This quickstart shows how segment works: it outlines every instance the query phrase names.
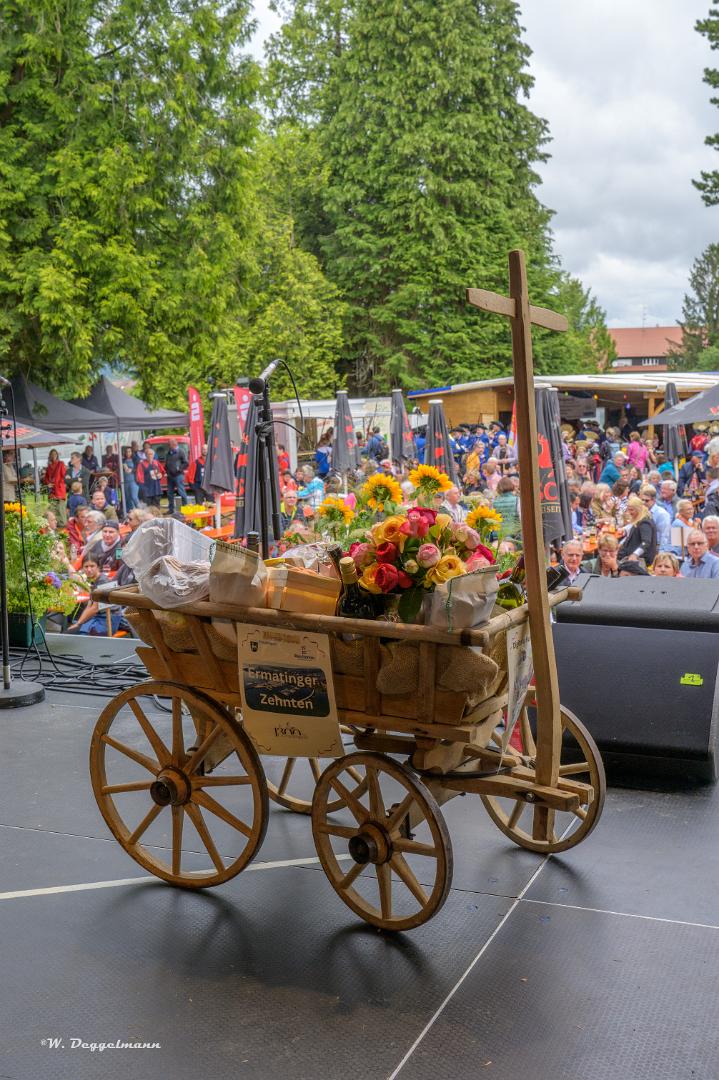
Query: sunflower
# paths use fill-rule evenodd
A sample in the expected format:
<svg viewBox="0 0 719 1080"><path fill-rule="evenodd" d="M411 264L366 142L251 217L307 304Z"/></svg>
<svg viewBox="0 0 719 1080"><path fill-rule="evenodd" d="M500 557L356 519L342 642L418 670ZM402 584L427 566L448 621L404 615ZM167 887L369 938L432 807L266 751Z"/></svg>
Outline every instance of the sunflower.
<svg viewBox="0 0 719 1080"><path fill-rule="evenodd" d="M503 519L501 515L491 507L480 504L467 515L466 524L471 528L479 530L483 526L494 528L500 525Z"/></svg>
<svg viewBox="0 0 719 1080"><path fill-rule="evenodd" d="M442 472L434 466L421 464L409 473L409 479L415 488L420 490L429 495L433 495L439 492L445 492L454 486L448 475Z"/></svg>
<svg viewBox="0 0 719 1080"><path fill-rule="evenodd" d="M403 497L401 487L394 478L386 474L376 473L368 478L361 490L361 496L372 510L383 511L387 502L396 504L401 503Z"/></svg>
<svg viewBox="0 0 719 1080"><path fill-rule="evenodd" d="M18 502L4 502L4 509L5 513L10 513L19 514L23 517L27 515L27 509Z"/></svg>
<svg viewBox="0 0 719 1080"><path fill-rule="evenodd" d="M339 496L327 495L319 507L317 512L319 516L324 518L333 523L348 525L351 523L355 515L353 510Z"/></svg>

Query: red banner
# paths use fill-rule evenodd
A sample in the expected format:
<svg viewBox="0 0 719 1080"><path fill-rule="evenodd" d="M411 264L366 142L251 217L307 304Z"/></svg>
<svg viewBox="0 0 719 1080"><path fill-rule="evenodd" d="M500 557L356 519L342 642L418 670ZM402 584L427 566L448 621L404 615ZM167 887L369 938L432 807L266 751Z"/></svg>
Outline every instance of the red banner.
<svg viewBox="0 0 719 1080"><path fill-rule="evenodd" d="M233 389L237 411L238 422L241 436L244 434L245 426L247 415L252 399L252 395L249 389L235 386Z"/></svg>
<svg viewBox="0 0 719 1080"><path fill-rule="evenodd" d="M189 410L190 462L201 456L205 438L204 414L201 396L197 388L188 387Z"/></svg>

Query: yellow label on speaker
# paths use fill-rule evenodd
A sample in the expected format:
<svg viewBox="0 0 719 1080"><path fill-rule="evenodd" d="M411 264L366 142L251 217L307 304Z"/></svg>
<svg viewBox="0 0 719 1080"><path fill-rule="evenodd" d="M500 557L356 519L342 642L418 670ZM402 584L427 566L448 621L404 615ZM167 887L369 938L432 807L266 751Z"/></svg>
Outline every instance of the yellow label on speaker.
<svg viewBox="0 0 719 1080"><path fill-rule="evenodd" d="M702 686L704 681L702 676L697 673L685 673L680 680L680 685L685 685Z"/></svg>

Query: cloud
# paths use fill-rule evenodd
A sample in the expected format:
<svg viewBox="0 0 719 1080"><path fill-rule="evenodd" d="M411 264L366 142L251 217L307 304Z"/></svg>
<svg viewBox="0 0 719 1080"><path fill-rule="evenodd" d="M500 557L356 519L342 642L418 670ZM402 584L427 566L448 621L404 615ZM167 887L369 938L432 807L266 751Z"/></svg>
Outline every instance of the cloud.
<svg viewBox="0 0 719 1080"><path fill-rule="evenodd" d="M678 319L692 261L718 236L719 208L706 209L691 181L704 169L719 168L719 156L704 145L705 135L719 130L719 111L709 104L709 89L702 81L703 68L719 63L693 25L708 14L711 0L523 0L521 6L526 41L533 51L530 67L536 81L529 105L550 123L550 160L539 169L543 182L537 192L543 203L554 210L555 247L565 268L582 279L606 310L610 325L672 324ZM281 23L264 0L255 0L255 15L259 24L252 51L261 59L263 42Z"/></svg>

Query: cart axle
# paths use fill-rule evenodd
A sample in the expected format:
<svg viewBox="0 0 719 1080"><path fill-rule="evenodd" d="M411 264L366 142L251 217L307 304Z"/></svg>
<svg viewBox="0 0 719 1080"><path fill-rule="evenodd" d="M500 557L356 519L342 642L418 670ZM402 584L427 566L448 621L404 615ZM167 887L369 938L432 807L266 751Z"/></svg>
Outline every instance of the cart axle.
<svg viewBox="0 0 719 1080"><path fill-rule="evenodd" d="M150 787L150 796L157 805L163 807L168 805L177 806L185 805L190 799L191 789L191 783L182 771L174 769L164 769L159 773L157 778Z"/></svg>

